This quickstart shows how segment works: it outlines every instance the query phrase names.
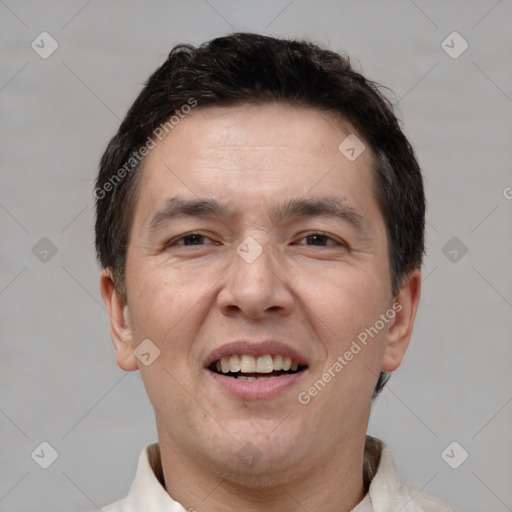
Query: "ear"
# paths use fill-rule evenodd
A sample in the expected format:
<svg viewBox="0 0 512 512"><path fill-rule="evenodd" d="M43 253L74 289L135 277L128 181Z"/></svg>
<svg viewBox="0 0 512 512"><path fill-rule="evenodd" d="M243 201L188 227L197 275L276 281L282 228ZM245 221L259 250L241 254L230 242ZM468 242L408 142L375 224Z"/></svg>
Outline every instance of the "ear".
<svg viewBox="0 0 512 512"><path fill-rule="evenodd" d="M105 269L101 272L100 283L100 288L102 296L109 314L111 336L116 350L116 360L119 367L126 371L138 370L137 360L133 353L133 338L129 320L128 305L123 303L119 297L115 288L109 269Z"/></svg>
<svg viewBox="0 0 512 512"><path fill-rule="evenodd" d="M394 319L388 330L386 342L386 347L382 367L382 371L387 372L393 372L400 364L408 347L419 302L421 287L421 273L419 269L415 269L409 276L405 277L402 283L402 287L400 292L394 299L393 309L396 314Z"/></svg>

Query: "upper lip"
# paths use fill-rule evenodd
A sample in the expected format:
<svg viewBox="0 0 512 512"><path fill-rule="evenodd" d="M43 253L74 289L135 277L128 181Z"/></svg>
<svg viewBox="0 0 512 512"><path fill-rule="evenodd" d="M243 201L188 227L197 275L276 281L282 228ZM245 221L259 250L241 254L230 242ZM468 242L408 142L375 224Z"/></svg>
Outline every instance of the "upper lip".
<svg viewBox="0 0 512 512"><path fill-rule="evenodd" d="M300 366L306 366L307 362L306 358L295 349L284 343L276 340L255 341L237 340L223 345L213 350L208 356L205 361L205 368L207 368L213 363L225 356L238 355L250 355L257 357L269 354L272 355L281 355L285 357L289 357Z"/></svg>

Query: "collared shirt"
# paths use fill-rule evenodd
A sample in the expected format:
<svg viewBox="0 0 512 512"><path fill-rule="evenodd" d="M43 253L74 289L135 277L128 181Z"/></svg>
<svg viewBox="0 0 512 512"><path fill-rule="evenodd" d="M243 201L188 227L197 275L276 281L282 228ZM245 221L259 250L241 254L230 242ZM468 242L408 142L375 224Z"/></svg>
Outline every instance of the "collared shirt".
<svg viewBox="0 0 512 512"><path fill-rule="evenodd" d="M388 447L382 441L367 435L365 444L364 467L363 472L365 487L369 490L361 502L351 512L456 512L450 506L438 499L421 492L415 492L400 482L394 461ZM140 455L136 475L128 494L125 498L102 508L102 512L188 512L185 508L171 497L162 485L163 476L159 450L157 442L147 446Z"/></svg>

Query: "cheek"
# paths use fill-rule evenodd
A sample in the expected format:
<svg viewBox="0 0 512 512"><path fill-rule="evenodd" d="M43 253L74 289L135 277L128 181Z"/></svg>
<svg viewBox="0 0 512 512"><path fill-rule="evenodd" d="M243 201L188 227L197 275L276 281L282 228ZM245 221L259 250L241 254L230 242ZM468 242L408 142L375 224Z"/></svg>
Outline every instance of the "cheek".
<svg viewBox="0 0 512 512"><path fill-rule="evenodd" d="M305 304L323 324L332 337L340 339L347 339L356 335L367 326L373 324L386 307L389 294L387 280L371 268L364 268L357 269L353 266L341 264L334 267L330 264L320 271L310 272L303 272L294 279L295 288L300 291Z"/></svg>
<svg viewBox="0 0 512 512"><path fill-rule="evenodd" d="M388 280L378 274L378 269L363 269L359 271L347 266L343 269L339 266L334 273L326 271L316 274L314 282L309 277L304 279L303 286L306 294L304 301L307 305L306 313L316 332L325 352L321 366L315 372L315 378L322 378L322 374L332 383L322 399L328 401L332 394L339 396L347 394L354 397L354 404L357 396L371 396L379 373L384 352L387 324L380 329L372 330L376 323L389 306Z"/></svg>
<svg viewBox="0 0 512 512"><path fill-rule="evenodd" d="M208 292L218 279L207 269L180 268L178 265L172 268L168 265L145 265L142 261L134 265L127 265L127 292L132 331L140 339L148 338L154 340L162 350L168 350L170 344L174 350L192 338L200 317L204 314L208 299Z"/></svg>

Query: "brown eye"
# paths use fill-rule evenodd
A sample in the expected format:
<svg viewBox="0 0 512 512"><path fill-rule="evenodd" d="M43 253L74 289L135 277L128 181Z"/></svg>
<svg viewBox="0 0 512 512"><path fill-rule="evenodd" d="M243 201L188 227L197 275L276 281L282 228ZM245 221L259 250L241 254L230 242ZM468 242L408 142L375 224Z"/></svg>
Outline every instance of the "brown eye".
<svg viewBox="0 0 512 512"><path fill-rule="evenodd" d="M204 235L196 234L191 234L183 237L180 239L183 241L183 245L200 245L201 242L206 238Z"/></svg>
<svg viewBox="0 0 512 512"><path fill-rule="evenodd" d="M198 233L188 233L190 234L183 235L174 239L167 244L167 247L178 246L200 246L205 245L205 240L212 242L210 238L205 235Z"/></svg>
<svg viewBox="0 0 512 512"><path fill-rule="evenodd" d="M320 247L329 246L343 246L347 245L323 233L312 233L303 237L299 242L300 245L316 246ZM307 242L302 242L305 240Z"/></svg>
<svg viewBox="0 0 512 512"><path fill-rule="evenodd" d="M328 239L327 235L315 234L313 235L309 235L305 237L311 245L319 246L323 246L327 243Z"/></svg>

